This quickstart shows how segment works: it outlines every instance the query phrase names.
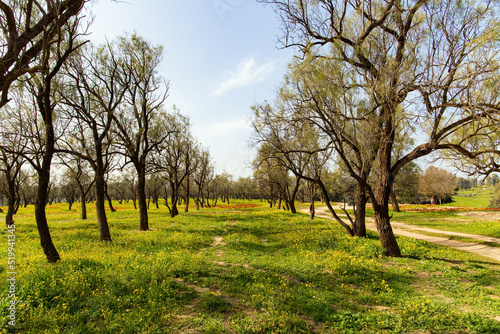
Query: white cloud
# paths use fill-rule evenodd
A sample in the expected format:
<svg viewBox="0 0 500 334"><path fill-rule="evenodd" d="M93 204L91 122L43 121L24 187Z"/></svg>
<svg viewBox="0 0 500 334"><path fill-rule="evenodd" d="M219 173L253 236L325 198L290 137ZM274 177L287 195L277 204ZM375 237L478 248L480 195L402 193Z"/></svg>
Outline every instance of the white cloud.
<svg viewBox="0 0 500 334"><path fill-rule="evenodd" d="M237 134L245 134L251 132L251 127L247 123L245 119L235 119L226 121L209 124L205 125L196 131L197 136L203 139L209 139L216 138L224 136L229 136Z"/></svg>
<svg viewBox="0 0 500 334"><path fill-rule="evenodd" d="M217 84L213 90L212 95L220 96L234 89L254 85L267 79L276 68L276 62L272 60L268 60L262 64L257 63L254 56L250 56L239 63L236 71L230 72L225 75L221 82Z"/></svg>

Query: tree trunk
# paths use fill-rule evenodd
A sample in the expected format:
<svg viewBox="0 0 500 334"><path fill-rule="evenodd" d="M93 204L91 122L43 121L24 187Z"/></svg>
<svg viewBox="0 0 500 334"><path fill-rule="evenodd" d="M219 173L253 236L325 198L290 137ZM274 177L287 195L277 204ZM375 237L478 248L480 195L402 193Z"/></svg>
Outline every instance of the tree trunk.
<svg viewBox="0 0 500 334"><path fill-rule="evenodd" d="M87 218L86 200L84 197L83 198L82 196L81 203L81 218L82 220L86 220Z"/></svg>
<svg viewBox="0 0 500 334"><path fill-rule="evenodd" d="M187 177L186 194L186 198L185 213L188 213L189 211L190 193L190 183L189 176Z"/></svg>
<svg viewBox="0 0 500 334"><path fill-rule="evenodd" d="M105 182L104 191L105 189L105 195L108 202L109 208L111 212L115 212L116 210L113 206L111 197L109 195L107 190L107 186Z"/></svg>
<svg viewBox="0 0 500 334"><path fill-rule="evenodd" d="M391 126L390 114L390 110L386 110L385 113L389 115L387 122L385 132L381 140L379 152L379 180L374 195L375 198L372 197L374 216L380 240L383 247L387 252L387 255L391 257L400 257L401 253L390 223L389 208L389 200L390 194L394 180L394 177L391 172L391 162L392 140L391 136L394 136Z"/></svg>
<svg viewBox="0 0 500 334"><path fill-rule="evenodd" d="M52 241L47 221L45 208L48 200L48 192L50 176L50 161L48 164L44 161L42 169L38 171L38 179L39 181L37 191L37 196L35 202L35 216L38 230L40 237L41 245L49 263L54 263L60 261L60 257ZM44 160L47 160L51 161L52 154L50 154L50 158L47 159L48 151Z"/></svg>
<svg viewBox="0 0 500 334"><path fill-rule="evenodd" d="M310 206L309 210L310 214L310 220L314 220L315 216L315 204L314 202L316 190L315 188L315 184L311 182L309 187L310 193Z"/></svg>
<svg viewBox="0 0 500 334"><path fill-rule="evenodd" d="M146 193L145 189L146 185L146 175L144 168L141 166L136 166L137 174L138 172L137 190L138 202L139 206L140 222L139 230L144 231L150 230L149 229Z"/></svg>
<svg viewBox="0 0 500 334"><path fill-rule="evenodd" d="M390 194L390 199L392 204L392 208L394 212L400 212L400 208L398 203L397 198L393 191L391 191Z"/></svg>
<svg viewBox="0 0 500 334"><path fill-rule="evenodd" d="M297 177L295 186L291 194L289 199L289 203L290 209L293 214L296 214L295 201L300 185L300 178L298 178Z"/></svg>
<svg viewBox="0 0 500 334"><path fill-rule="evenodd" d="M112 241L111 238L105 210L105 189L104 170L99 171L98 169L95 176L95 193L96 199L95 203L96 207L96 212L100 234L100 241Z"/></svg>
<svg viewBox="0 0 500 334"><path fill-rule="evenodd" d="M390 217L388 211L377 205L374 205L374 217L376 222L377 229L382 246L387 251L387 255L393 257L400 257L401 253L393 232L392 228L390 224Z"/></svg>
<svg viewBox="0 0 500 334"><path fill-rule="evenodd" d="M69 207L68 210L70 211L72 207L73 203L73 201L69 201L68 205L69 203Z"/></svg>
<svg viewBox="0 0 500 334"><path fill-rule="evenodd" d="M334 218L347 232L350 236L354 236L354 233L351 227L342 220L336 213L331 204L329 200L328 193L325 186L324 185L321 180L318 180L317 183L320 188L321 191L326 204L330 212Z"/></svg>
<svg viewBox="0 0 500 334"><path fill-rule="evenodd" d="M104 207L105 204L106 182L104 178L105 173L104 162L101 155L98 154L97 161L97 168L94 175L95 181L95 206L97 218L97 222L99 226L99 232L101 241L111 241L111 234L109 231L108 219L106 216L106 211ZM102 148L99 144L96 148L96 152L102 152ZM83 209L82 211L82 218L83 216Z"/></svg>
<svg viewBox="0 0 500 334"><path fill-rule="evenodd" d="M356 209L355 214L355 218L353 226L353 230L354 236L359 237L366 237L366 224L365 220L366 212L366 204L368 199L366 195L366 192L362 184L358 182L356 195L355 202Z"/></svg>
<svg viewBox="0 0 500 334"><path fill-rule="evenodd" d="M177 206L178 198L178 192L177 188L174 183L173 185L171 182L171 190L172 188L171 197L172 207L170 211L170 214L171 218L172 218L178 215L179 213Z"/></svg>
<svg viewBox="0 0 500 334"><path fill-rule="evenodd" d="M15 213L15 198L16 196L15 191L15 187L14 182L7 177L8 187L9 197L8 195L7 201L8 207L6 216L5 220L7 226L11 226L15 224L14 223L13 217Z"/></svg>
<svg viewBox="0 0 500 334"><path fill-rule="evenodd" d="M195 203L196 203L196 210L200 210L200 192L198 191Z"/></svg>

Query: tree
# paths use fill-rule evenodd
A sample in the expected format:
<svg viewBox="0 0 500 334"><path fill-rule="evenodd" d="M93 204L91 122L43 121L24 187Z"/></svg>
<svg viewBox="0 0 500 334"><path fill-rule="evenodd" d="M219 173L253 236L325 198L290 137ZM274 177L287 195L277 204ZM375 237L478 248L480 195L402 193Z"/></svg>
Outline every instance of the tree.
<svg viewBox="0 0 500 334"><path fill-rule="evenodd" d="M264 182L269 184L269 189L272 191L277 189L278 199L278 209L281 208L281 201L285 200L285 208L295 214L296 213L295 202L296 196L300 185L303 178L300 176L295 176L291 170L293 167L288 165L282 153L278 151L269 142L265 142L260 145L256 158L253 161L254 175L259 178ZM270 195L273 196L272 192Z"/></svg>
<svg viewBox="0 0 500 334"><path fill-rule="evenodd" d="M335 64L352 76L334 85L340 90L363 89L362 96L370 112L353 119L359 119L362 123L371 118L373 142L377 144L375 160L379 178L374 186L364 182L355 173L351 173L353 177L362 182L371 199L379 237L389 256L400 256L401 253L390 224L389 208L390 196L396 175L409 162L438 150L451 150L474 159L485 152L467 144L477 135L493 126L498 115L499 94L489 93L498 91L498 65L497 45L500 26L497 22L498 12L498 3L491 1L463 4L454 0L434 2L422 0L404 2L394 1L385 2L370 0L357 2L324 0L302 0L298 1L265 0L261 2L272 4L282 20L285 34L281 42L287 47L298 46L304 54L312 54L314 58ZM419 129L424 129L426 137L422 143L414 145L397 159L394 155L396 137L402 128L410 130L409 135L421 134Z"/></svg>
<svg viewBox="0 0 500 334"><path fill-rule="evenodd" d="M118 55L117 46L109 43L96 48L89 44L70 58L65 67L67 80L64 90L60 92L61 98L65 106L64 115L70 123L70 127L67 131L65 141L59 146L59 151L76 156L77 160L82 159L88 162L94 173L96 213L99 227L101 241L112 241L105 211L105 202L107 194L106 176L111 168L111 162L113 157L111 128L113 124L114 113L122 102L130 81L130 73L124 70Z"/></svg>
<svg viewBox="0 0 500 334"><path fill-rule="evenodd" d="M79 21L74 19L63 31L64 40L52 46L53 50L46 71L35 75L28 80L30 90L36 110L34 115L27 124L21 119L19 123L31 129L29 135L32 140L30 151L23 155L37 173L38 181L35 203L35 216L40 237L42 247L49 263L59 262L60 257L53 243L48 226L45 207L49 200L50 172L53 158L56 151L55 144L58 136L56 132L56 122L60 120L56 117L59 100L55 98L55 92L60 87L61 81L59 73L64 63L72 53L83 44L77 42L79 35L78 31Z"/></svg>
<svg viewBox="0 0 500 334"><path fill-rule="evenodd" d="M442 204L442 201L450 197L456 192L457 188L457 181L456 176L452 174L443 169L438 168L433 166L429 166L425 171L424 174L420 176L419 183L419 191L421 194L430 198L432 204L436 204L439 200L439 204Z"/></svg>
<svg viewBox="0 0 500 334"><path fill-rule="evenodd" d="M7 199L7 210L5 220L8 227L14 224L13 216L16 214L20 204L20 185L22 170L25 160L22 155L25 151L27 140L19 129L16 119L8 116L17 112L8 105L2 108L6 111L3 115L2 127L0 130L0 176L2 176L5 183L4 188L2 192ZM22 101L17 100L15 109L22 110Z"/></svg>
<svg viewBox="0 0 500 334"><path fill-rule="evenodd" d="M119 139L116 143L127 160L134 166L137 173L137 190L140 219L139 229L143 231L149 230L146 195L145 190L149 163L148 158L151 152L157 148L170 136L163 121L168 115L163 111L162 106L167 97L168 89L168 83L158 74L158 68L162 60L163 48L159 46L153 46L139 35L134 35L118 38L117 46L121 51L121 62L130 77L130 81L125 94L125 102L112 116L116 126L115 132Z"/></svg>
<svg viewBox="0 0 500 334"><path fill-rule="evenodd" d="M8 94L10 86L21 77L28 73L44 72L48 70L53 46L64 39L65 27L82 9L87 0L50 0L42 1L26 0L22 1L16 0L0 1L0 25L1 29L0 40L2 47L0 53L0 108L4 106L9 100Z"/></svg>
<svg viewBox="0 0 500 334"><path fill-rule="evenodd" d="M62 196L64 201L69 204L68 205L68 210L71 210L74 203L77 199L78 195L78 190L77 186L74 181L74 180L65 178L64 180L60 182L59 187Z"/></svg>
<svg viewBox="0 0 500 334"><path fill-rule="evenodd" d="M398 174L395 179L393 190L394 195L397 197L397 202L408 203L413 203L413 204L418 202L419 188L419 181L421 174L421 170L419 166L414 162L410 162L404 166ZM393 205L393 211L394 209L394 203Z"/></svg>
<svg viewBox="0 0 500 334"><path fill-rule="evenodd" d="M190 132L190 124L188 118L176 111L170 115L166 115L163 119L163 123L169 128L165 130L169 135L167 140L163 141L157 148L153 157L153 164L156 172L165 172L166 178L166 182L169 184L171 203L173 207L169 207L171 217L176 217L179 213L177 206L180 190L183 183L187 182L186 197L187 203L189 196L189 178L197 168L199 161L197 157L199 150Z"/></svg>
<svg viewBox="0 0 500 334"><path fill-rule="evenodd" d="M63 176L66 181L64 185L67 188L71 187L74 191L78 191L80 200L81 212L81 219L83 220L87 219L87 210L86 206L88 194L94 185L95 181L95 177L93 180L89 175L89 168L87 160L81 158L77 156L71 160L69 159L63 160L63 165L66 165L66 170ZM71 204L70 207L71 210Z"/></svg>
<svg viewBox="0 0 500 334"><path fill-rule="evenodd" d="M494 195L488 206L488 208L500 208L500 184L497 184L494 189Z"/></svg>
<svg viewBox="0 0 500 334"><path fill-rule="evenodd" d="M297 176L301 178L317 184L333 217L343 226L350 235L362 237L366 237L365 216L365 210L367 199L363 183L358 182L355 217L354 222L346 210L347 217L352 224L352 228L340 218L330 204L327 190L321 177L322 167L330 158L334 149L342 159L342 163L349 167L351 172L366 182L371 170L373 154L363 154L373 146L358 144L358 137L365 138L371 138L359 125L355 131L345 131L346 125L337 127L334 121L339 118L328 113L330 108L321 106L319 101L320 97L336 99L333 95L321 91L329 80L316 80L331 74L323 67L320 73L314 73L318 69L306 64L302 66L295 67L291 75L287 76L288 84L283 87L274 108L267 105L255 107L255 115L254 128L260 140L270 144L271 148L269 152L276 152L275 159L288 168ZM363 127L368 130L368 126Z"/></svg>
<svg viewBox="0 0 500 334"><path fill-rule="evenodd" d="M212 165L211 158L208 150L202 149L198 155L198 161L197 168L194 170L192 178L196 186L196 197L195 202L197 210L204 206L204 196L203 191L207 188L209 183L213 178L214 172L214 168Z"/></svg>

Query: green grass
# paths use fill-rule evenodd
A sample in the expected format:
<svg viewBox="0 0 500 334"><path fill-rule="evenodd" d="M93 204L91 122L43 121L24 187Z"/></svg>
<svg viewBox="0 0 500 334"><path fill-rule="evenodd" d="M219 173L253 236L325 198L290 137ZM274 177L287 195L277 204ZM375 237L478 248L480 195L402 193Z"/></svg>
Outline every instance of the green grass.
<svg viewBox="0 0 500 334"><path fill-rule="evenodd" d="M374 232L365 239L348 237L336 223L325 219L308 220L307 215L280 212L254 202L257 207L248 207L246 201L183 214L172 219L165 208L149 210L151 231L138 233L138 214L130 204L117 205L118 212L108 213L113 243L101 244L92 207L87 221L80 221L78 211L68 211L65 205L49 206L49 223L54 241L63 261L49 266L40 248L32 207L22 209L16 217L17 323L16 332L23 333L407 333L500 333L500 322L492 319L500 314L500 265L474 255L408 238L398 238L404 258L387 258ZM3 328L7 328L7 284L1 284L0 311ZM0 280L6 283L7 236L3 227L0 237L4 242Z"/></svg>
<svg viewBox="0 0 500 334"><path fill-rule="evenodd" d="M449 204L446 204L447 206L458 207L487 208L490 202L493 197L494 188L485 186L481 188L477 187L469 190L460 190L457 195L453 196L453 202Z"/></svg>

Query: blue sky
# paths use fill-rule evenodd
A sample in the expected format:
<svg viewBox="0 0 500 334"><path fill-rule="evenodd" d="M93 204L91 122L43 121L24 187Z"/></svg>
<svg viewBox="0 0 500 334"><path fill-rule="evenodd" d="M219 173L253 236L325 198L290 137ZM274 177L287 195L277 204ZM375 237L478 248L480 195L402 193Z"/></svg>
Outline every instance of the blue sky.
<svg viewBox="0 0 500 334"><path fill-rule="evenodd" d="M166 102L166 107L171 109L173 105L190 118L194 135L204 147L209 147L218 173L225 171L237 177L251 175L248 163L252 156L248 141L251 131L248 121L251 111L250 107L256 103L274 99L276 88L280 85L288 63L292 60L293 50L279 50L277 40L281 33L280 24L271 7L266 7L251 0L130 0L115 2L108 0L99 0L91 3L90 7L96 19L90 29L92 42L100 43L128 33L136 32L155 45L163 45L165 52L161 70L162 75L170 81L169 97Z"/></svg>

